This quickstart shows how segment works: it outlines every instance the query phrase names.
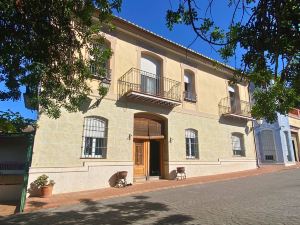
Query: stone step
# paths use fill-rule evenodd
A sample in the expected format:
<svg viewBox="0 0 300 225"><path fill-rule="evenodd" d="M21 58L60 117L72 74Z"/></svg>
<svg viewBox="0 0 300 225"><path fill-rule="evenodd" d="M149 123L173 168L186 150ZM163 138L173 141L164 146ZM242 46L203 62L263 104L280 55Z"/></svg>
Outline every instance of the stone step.
<svg viewBox="0 0 300 225"><path fill-rule="evenodd" d="M149 176L147 180L151 181L158 180L161 178L158 176Z"/></svg>
<svg viewBox="0 0 300 225"><path fill-rule="evenodd" d="M147 180L146 176L141 176L143 177L134 177L133 180L134 183L142 183L147 181Z"/></svg>

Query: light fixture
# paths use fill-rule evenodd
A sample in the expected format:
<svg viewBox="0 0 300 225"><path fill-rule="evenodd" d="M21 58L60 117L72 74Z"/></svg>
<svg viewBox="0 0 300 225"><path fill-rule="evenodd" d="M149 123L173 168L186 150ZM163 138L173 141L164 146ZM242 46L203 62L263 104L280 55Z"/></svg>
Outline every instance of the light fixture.
<svg viewBox="0 0 300 225"><path fill-rule="evenodd" d="M171 137L170 136L169 142L172 143L173 142L173 138Z"/></svg>
<svg viewBox="0 0 300 225"><path fill-rule="evenodd" d="M131 140L132 135L133 134L129 133L128 138L128 140Z"/></svg>
<svg viewBox="0 0 300 225"><path fill-rule="evenodd" d="M257 119L256 121L259 126L263 124L263 119Z"/></svg>

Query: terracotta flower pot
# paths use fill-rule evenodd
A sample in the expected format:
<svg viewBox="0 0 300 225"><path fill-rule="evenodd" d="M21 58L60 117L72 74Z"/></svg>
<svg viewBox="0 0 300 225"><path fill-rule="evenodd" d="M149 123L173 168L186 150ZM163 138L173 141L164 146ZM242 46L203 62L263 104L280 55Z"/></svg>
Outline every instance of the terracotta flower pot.
<svg viewBox="0 0 300 225"><path fill-rule="evenodd" d="M41 197L44 198L51 197L52 195L53 185L49 185L45 186L42 186L41 189Z"/></svg>

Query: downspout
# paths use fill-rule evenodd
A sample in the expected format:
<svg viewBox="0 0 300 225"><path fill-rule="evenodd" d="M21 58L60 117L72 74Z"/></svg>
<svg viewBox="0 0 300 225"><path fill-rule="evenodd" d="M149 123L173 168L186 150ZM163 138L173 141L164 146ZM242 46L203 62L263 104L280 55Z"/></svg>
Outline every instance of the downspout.
<svg viewBox="0 0 300 225"><path fill-rule="evenodd" d="M23 212L25 207L26 198L28 182L29 172L29 168L31 164L33 147L34 137L35 133L33 132L31 133L26 135L27 139L27 148L26 161L24 171L23 185L22 190L20 203L19 212Z"/></svg>
<svg viewBox="0 0 300 225"><path fill-rule="evenodd" d="M254 145L256 157L256 164L257 168L260 168L259 155L257 151L256 138L254 126L254 120L252 120L252 130L254 141ZM251 94L250 87L250 83L249 83L247 88L248 90L248 96L250 107L252 102L251 99Z"/></svg>

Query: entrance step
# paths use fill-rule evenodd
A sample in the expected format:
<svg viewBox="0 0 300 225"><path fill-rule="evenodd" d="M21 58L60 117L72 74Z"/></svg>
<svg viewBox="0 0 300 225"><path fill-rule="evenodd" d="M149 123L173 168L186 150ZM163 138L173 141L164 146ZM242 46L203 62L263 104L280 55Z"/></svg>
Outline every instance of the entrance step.
<svg viewBox="0 0 300 225"><path fill-rule="evenodd" d="M144 177L135 177L133 178L133 182L138 183L142 183L146 181L147 181L147 180L146 176L142 176Z"/></svg>
<svg viewBox="0 0 300 225"><path fill-rule="evenodd" d="M161 178L158 176L149 176L148 179L150 181L159 180Z"/></svg>

